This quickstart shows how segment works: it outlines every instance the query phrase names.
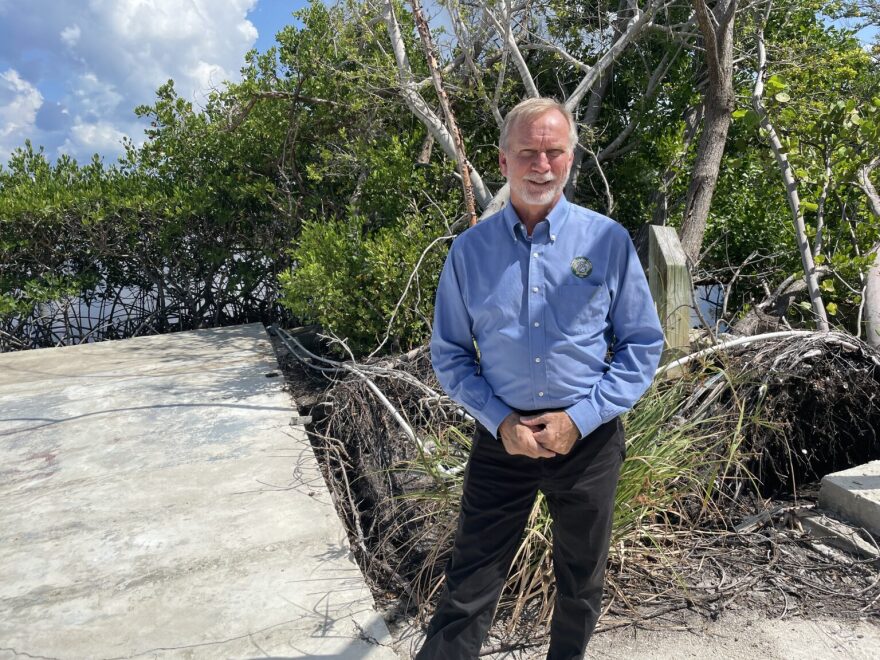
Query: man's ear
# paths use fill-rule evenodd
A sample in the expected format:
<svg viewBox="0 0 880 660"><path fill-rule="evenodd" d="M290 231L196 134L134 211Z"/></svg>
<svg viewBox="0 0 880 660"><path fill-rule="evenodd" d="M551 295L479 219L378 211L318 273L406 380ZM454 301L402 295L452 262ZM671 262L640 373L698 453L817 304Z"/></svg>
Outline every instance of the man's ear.
<svg viewBox="0 0 880 660"><path fill-rule="evenodd" d="M507 158L505 152L501 149L499 149L499 167L501 174L506 178L508 174L507 169Z"/></svg>

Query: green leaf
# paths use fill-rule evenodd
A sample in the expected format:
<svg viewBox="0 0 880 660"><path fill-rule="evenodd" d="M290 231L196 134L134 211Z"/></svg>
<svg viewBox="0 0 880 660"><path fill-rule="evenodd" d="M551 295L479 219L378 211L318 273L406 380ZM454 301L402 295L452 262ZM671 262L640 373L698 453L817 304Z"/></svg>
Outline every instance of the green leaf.
<svg viewBox="0 0 880 660"><path fill-rule="evenodd" d="M753 128L757 127L760 123L760 117L754 110L750 109L746 113L744 119L745 123L749 128Z"/></svg>
<svg viewBox="0 0 880 660"><path fill-rule="evenodd" d="M775 93L774 97L778 102L782 103L786 103L791 100L789 94L784 92L780 92L776 94Z"/></svg>
<svg viewBox="0 0 880 660"><path fill-rule="evenodd" d="M815 212L818 210L818 204L814 203L815 202L802 201L801 205L804 211Z"/></svg>
<svg viewBox="0 0 880 660"><path fill-rule="evenodd" d="M774 95L782 90L786 89L787 85L780 76L774 74L767 80L766 85L767 91L772 95Z"/></svg>
<svg viewBox="0 0 880 660"><path fill-rule="evenodd" d="M838 309L836 303L832 302L829 302L826 306L826 310L829 315L835 316L837 313Z"/></svg>
<svg viewBox="0 0 880 660"><path fill-rule="evenodd" d="M830 279L822 280L820 287L822 291L832 293L836 290L835 289L834 280Z"/></svg>
<svg viewBox="0 0 880 660"><path fill-rule="evenodd" d="M749 113L749 109L738 109L732 112L732 118L735 120L740 119L744 117Z"/></svg>

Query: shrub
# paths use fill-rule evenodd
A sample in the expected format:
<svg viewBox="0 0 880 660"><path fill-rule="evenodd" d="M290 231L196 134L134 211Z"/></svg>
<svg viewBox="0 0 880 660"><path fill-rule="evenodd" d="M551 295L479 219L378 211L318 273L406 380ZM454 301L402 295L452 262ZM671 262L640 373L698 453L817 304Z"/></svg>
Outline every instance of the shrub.
<svg viewBox="0 0 880 660"><path fill-rule="evenodd" d="M411 212L392 224L370 233L365 230L366 222L363 216L353 212L346 217L307 221L292 253L293 267L281 276L281 303L302 321L319 323L326 330L343 339L354 352L360 353L375 349L389 336L387 350L406 350L423 342L430 332L434 293L450 237L440 218Z"/></svg>

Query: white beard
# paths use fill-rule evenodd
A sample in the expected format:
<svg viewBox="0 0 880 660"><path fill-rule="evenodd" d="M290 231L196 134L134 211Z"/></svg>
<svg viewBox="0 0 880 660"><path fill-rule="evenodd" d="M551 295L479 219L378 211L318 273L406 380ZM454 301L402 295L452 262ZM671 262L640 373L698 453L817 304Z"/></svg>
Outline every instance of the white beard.
<svg viewBox="0 0 880 660"><path fill-rule="evenodd" d="M534 192L529 188L527 182L519 186L513 186L521 199L526 203L530 205L538 205L543 206L551 203L564 186L564 184L561 186L557 183L541 191Z"/></svg>
<svg viewBox="0 0 880 660"><path fill-rule="evenodd" d="M510 181L511 192L515 194L527 204L535 206L544 206L553 202L562 192L568 179L569 169L566 169L565 175L554 180L553 184L539 191L533 191L526 180L521 180L516 182Z"/></svg>

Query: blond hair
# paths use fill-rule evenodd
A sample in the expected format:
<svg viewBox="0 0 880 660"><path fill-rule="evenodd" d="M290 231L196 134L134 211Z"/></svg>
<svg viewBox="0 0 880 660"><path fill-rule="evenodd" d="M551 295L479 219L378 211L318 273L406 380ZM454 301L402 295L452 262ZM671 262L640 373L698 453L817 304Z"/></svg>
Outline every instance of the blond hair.
<svg viewBox="0 0 880 660"><path fill-rule="evenodd" d="M569 149L573 150L578 141L576 124L572 114L563 104L551 98L540 97L525 99L508 112L504 119L501 130L499 144L501 150L506 151L509 145L509 136L514 125L521 121L534 119L552 110L557 110L564 116L569 126Z"/></svg>

